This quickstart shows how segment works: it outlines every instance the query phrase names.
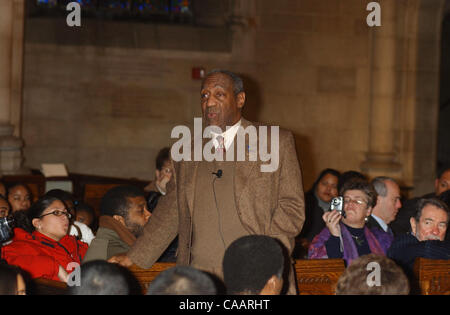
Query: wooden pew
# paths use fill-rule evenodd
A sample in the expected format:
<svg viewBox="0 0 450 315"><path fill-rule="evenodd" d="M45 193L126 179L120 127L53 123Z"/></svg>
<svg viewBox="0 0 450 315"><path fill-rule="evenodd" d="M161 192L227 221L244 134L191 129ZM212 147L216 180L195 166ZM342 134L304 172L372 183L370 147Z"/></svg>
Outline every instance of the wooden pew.
<svg viewBox="0 0 450 315"><path fill-rule="evenodd" d="M450 260L437 260L422 258L417 258L415 262L414 269L414 273L420 289L420 293L424 295L450 295Z"/></svg>
<svg viewBox="0 0 450 315"><path fill-rule="evenodd" d="M108 190L117 186L122 185L133 185L142 188L146 186L147 182L135 180L116 179L112 178L111 179L105 178L101 178L97 179L96 181L94 177L88 180L84 179L83 182L79 181L79 186L82 187L82 199L88 204L94 208L94 210L99 217L100 213L100 204L102 198Z"/></svg>
<svg viewBox="0 0 450 315"><path fill-rule="evenodd" d="M110 189L120 185L121 184L85 184L84 187L84 202L93 207L98 217L100 214L100 206L101 200L105 193Z"/></svg>
<svg viewBox="0 0 450 315"><path fill-rule="evenodd" d="M296 260L295 267L297 286L299 295L335 295L335 287L339 278L345 270L344 259L313 259L309 260L305 259Z"/></svg>
<svg viewBox="0 0 450 315"><path fill-rule="evenodd" d="M159 262L154 264L151 268L147 269L143 269L136 265L133 265L128 268L138 281L141 287L143 294L146 294L149 284L157 277L159 273L176 265L176 263L163 262Z"/></svg>
<svg viewBox="0 0 450 315"><path fill-rule="evenodd" d="M34 295L65 295L67 291L67 285L63 282L56 281L42 278L37 278L39 279L34 279L33 282L31 290L31 294Z"/></svg>
<svg viewBox="0 0 450 315"><path fill-rule="evenodd" d="M131 273L136 279L139 283L141 290L142 294L146 294L149 284L157 277L159 273L176 265L176 263L155 263L152 268L146 269L141 268L136 265L133 265L127 269L131 272ZM32 295L65 295L67 291L67 287L66 283L41 278L33 279Z"/></svg>

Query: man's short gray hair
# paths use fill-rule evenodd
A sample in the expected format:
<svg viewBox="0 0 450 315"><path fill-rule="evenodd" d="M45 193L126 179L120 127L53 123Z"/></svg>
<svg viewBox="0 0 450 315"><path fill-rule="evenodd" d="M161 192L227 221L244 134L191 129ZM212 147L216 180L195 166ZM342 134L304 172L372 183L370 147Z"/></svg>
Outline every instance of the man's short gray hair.
<svg viewBox="0 0 450 315"><path fill-rule="evenodd" d="M422 215L423 210L427 205L431 205L444 211L447 215L447 225L450 219L450 210L446 204L442 201L436 198L421 198L417 203L416 208L416 212L414 217L416 222L419 222Z"/></svg>
<svg viewBox="0 0 450 315"><path fill-rule="evenodd" d="M394 179L389 177L384 176L380 176L378 177L377 177L372 180L372 184L374 188L379 196L386 197L387 195L387 187L385 183L386 181L390 181L394 183L396 183Z"/></svg>
<svg viewBox="0 0 450 315"><path fill-rule="evenodd" d="M235 95L237 95L242 92L244 92L244 87L243 80L236 74L232 72L227 70L218 69L214 69L208 73L205 78L203 82L210 76L218 73L226 75L232 80L233 84L233 90Z"/></svg>

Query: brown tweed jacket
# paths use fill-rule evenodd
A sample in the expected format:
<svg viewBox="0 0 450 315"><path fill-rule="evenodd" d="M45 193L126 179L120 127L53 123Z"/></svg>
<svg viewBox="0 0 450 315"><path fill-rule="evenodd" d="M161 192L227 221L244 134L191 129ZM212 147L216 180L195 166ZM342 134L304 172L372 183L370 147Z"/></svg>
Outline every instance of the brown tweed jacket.
<svg viewBox="0 0 450 315"><path fill-rule="evenodd" d="M279 168L273 172L260 172L260 165L270 163L260 161L259 156L257 161L248 161L249 153L247 148L247 161L236 163L234 188L235 194L235 200L240 220L249 234L257 234L270 236L280 240L291 254L295 244L294 238L299 234L305 220L304 197L301 173L292 133L280 128L279 133ZM167 186L167 194L161 198L148 223L145 227L143 235L138 239L127 255L136 264L143 268L148 268L152 266L176 236L179 235L179 242L177 263L183 265L189 265L190 259L192 224L191 216L193 211L197 169L199 162L190 161L173 162L175 173L173 178ZM252 123L242 118L241 125L244 129L253 124L258 131L259 124ZM268 125L268 142L270 142L270 129ZM212 255L206 248L205 255Z"/></svg>

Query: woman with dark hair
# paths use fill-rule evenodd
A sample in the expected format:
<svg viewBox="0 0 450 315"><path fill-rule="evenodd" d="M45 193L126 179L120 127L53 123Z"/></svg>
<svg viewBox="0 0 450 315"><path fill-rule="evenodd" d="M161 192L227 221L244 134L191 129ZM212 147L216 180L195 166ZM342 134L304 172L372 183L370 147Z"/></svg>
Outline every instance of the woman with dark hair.
<svg viewBox="0 0 450 315"><path fill-rule="evenodd" d="M385 256L393 238L391 235L377 228L370 229L365 226L367 220L376 204L377 198L377 194L372 184L366 181L358 180L352 180L346 182L342 188L341 195L343 198L343 214L336 210L326 212L322 217L326 226L313 240L309 248L308 256L310 259L327 258L343 258L348 265L355 259L361 256L372 253Z"/></svg>
<svg viewBox="0 0 450 315"><path fill-rule="evenodd" d="M26 295L26 287L25 280L20 269L20 268L3 263L0 263L0 295Z"/></svg>
<svg viewBox="0 0 450 315"><path fill-rule="evenodd" d="M8 187L7 192L7 198L11 206L11 212L23 210L27 210L31 207L32 196L31 192L29 188L26 184L20 183L16 183Z"/></svg>
<svg viewBox="0 0 450 315"><path fill-rule="evenodd" d="M28 222L31 226L33 231L30 233L20 227L15 228L13 241L2 248L2 258L12 265L17 265L30 274L32 278L44 278L59 281L67 282L68 275L66 271L67 268L72 269L68 265L73 262L80 264L88 248L87 244L77 240L74 236L67 235L69 227L69 222L70 214L61 200L57 198L48 196L42 196L28 211Z"/></svg>
<svg viewBox="0 0 450 315"><path fill-rule="evenodd" d="M308 244L325 226L322 217L325 212L329 210L331 200L338 195L337 187L340 174L337 170L327 168L322 171L310 190L305 193L305 222L300 237L306 239Z"/></svg>

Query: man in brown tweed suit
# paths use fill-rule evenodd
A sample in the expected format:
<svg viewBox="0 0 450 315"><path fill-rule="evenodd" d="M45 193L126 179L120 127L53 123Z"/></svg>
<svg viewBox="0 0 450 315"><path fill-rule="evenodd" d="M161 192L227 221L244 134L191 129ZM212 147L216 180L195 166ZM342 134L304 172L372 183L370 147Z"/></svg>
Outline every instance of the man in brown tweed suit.
<svg viewBox="0 0 450 315"><path fill-rule="evenodd" d="M294 139L291 132L277 128L277 146L273 141L271 128L257 130L257 136L260 140L261 130L268 130L266 153L272 148L277 149L277 169L269 172L261 171L265 161L257 157L256 161L248 157L257 150L246 141L244 162L238 159L222 161L173 161L174 176L172 181L168 184L166 196L161 198L142 235L126 255L112 257L110 261L129 266L133 263L143 268L148 268L152 266L175 237L179 234L179 242L177 264L188 265L210 272L222 279L222 260L227 246L241 236L255 234L271 236L279 240L286 248L290 256L294 247L294 239L300 232L304 222L304 201L301 172L295 149ZM208 126L216 126L228 131L211 136L215 151L236 152L236 135L239 128L256 130L262 125L250 122L241 117L241 110L245 102L245 95L241 78L230 72L221 70L215 70L208 74L202 83L201 102L204 123ZM289 294L295 294L296 290L292 267L289 276Z"/></svg>

